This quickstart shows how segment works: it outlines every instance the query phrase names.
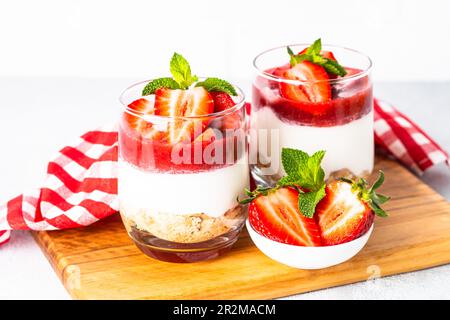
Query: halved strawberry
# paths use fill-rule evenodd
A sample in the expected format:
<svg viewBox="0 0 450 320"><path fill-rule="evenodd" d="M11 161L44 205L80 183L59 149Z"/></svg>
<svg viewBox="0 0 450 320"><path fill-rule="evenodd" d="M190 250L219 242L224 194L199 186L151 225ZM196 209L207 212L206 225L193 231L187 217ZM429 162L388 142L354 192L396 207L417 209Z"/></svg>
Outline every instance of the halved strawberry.
<svg viewBox="0 0 450 320"><path fill-rule="evenodd" d="M187 98L187 90L175 89L175 90L164 88L158 88L155 93L155 102L154 109L156 115L172 117L179 116L183 116L184 108Z"/></svg>
<svg viewBox="0 0 450 320"><path fill-rule="evenodd" d="M358 197L358 192L352 189L352 185L343 181L335 181L327 185L325 198L317 205L315 215L321 231L322 239L324 245L334 245L350 241L357 238L366 232L370 227L374 220L374 213L368 205Z"/></svg>
<svg viewBox="0 0 450 320"><path fill-rule="evenodd" d="M220 112L226 110L235 106L235 102L233 100L230 95L224 92L212 91L214 92L210 92L211 97L213 98L214 104L214 112Z"/></svg>
<svg viewBox="0 0 450 320"><path fill-rule="evenodd" d="M334 55L331 51L321 51L321 54L322 56L331 60L337 61L337 60Z"/></svg>
<svg viewBox="0 0 450 320"><path fill-rule="evenodd" d="M285 98L296 101L303 102L309 102L309 98L308 97L301 86L294 85L285 83L280 81L279 86L280 94ZM286 74L285 73L284 78L288 78L289 76L290 75Z"/></svg>
<svg viewBox="0 0 450 320"><path fill-rule="evenodd" d="M318 226L313 218L307 218L299 212L298 205L298 191L291 188L281 188L274 191L270 191L266 196L262 195L253 200L249 206L249 220L253 228L262 235L276 241L288 244L304 246L321 246L321 240Z"/></svg>
<svg viewBox="0 0 450 320"><path fill-rule="evenodd" d="M280 92L283 97L296 101L306 102L308 101L316 103L329 101L331 98L331 88L328 75L324 68L308 61L304 61L297 64L284 73L283 78L291 80L297 80L304 81L304 84L298 85L284 83L280 83Z"/></svg>
<svg viewBox="0 0 450 320"><path fill-rule="evenodd" d="M327 58L331 60L333 60L337 62L337 60L334 55L331 51L322 50L320 53L322 56L322 57ZM336 79L338 76L334 74L329 74L330 79ZM308 48L304 48L299 54L304 54Z"/></svg>
<svg viewBox="0 0 450 320"><path fill-rule="evenodd" d="M206 142L208 143L213 141L217 138L213 128L208 128L201 134L195 138L194 143L201 142Z"/></svg>
<svg viewBox="0 0 450 320"><path fill-rule="evenodd" d="M213 112L214 108L213 100L209 93L202 87L197 87L189 90L186 90L161 88L156 90L155 95L155 114L158 115L173 117L191 117L207 115ZM194 131L199 131L197 135L201 133L208 123L208 120L190 119L175 119L169 123L169 134L168 138L171 143L175 143L186 140L191 141L194 137Z"/></svg>
<svg viewBox="0 0 450 320"><path fill-rule="evenodd" d="M128 105L128 108L131 109L131 112L125 112L125 119L130 127L140 133L143 137L147 139L151 139L155 137L158 131L152 128L152 123L143 119L142 116L154 114L153 106L151 102L144 98L140 98ZM131 114L134 112L136 115Z"/></svg>
<svg viewBox="0 0 450 320"><path fill-rule="evenodd" d="M210 92L211 95L214 101L214 112L219 112L224 111L231 108L237 104L233 100L230 95L224 92ZM241 121L240 117L238 113L233 113L220 118L218 118L216 122L220 122L217 126L225 130L228 129L238 129L241 125Z"/></svg>
<svg viewBox="0 0 450 320"><path fill-rule="evenodd" d="M275 76L280 77L282 77L285 72L291 68L291 67L290 63L288 63L284 65L279 67L274 68L269 72L271 73Z"/></svg>

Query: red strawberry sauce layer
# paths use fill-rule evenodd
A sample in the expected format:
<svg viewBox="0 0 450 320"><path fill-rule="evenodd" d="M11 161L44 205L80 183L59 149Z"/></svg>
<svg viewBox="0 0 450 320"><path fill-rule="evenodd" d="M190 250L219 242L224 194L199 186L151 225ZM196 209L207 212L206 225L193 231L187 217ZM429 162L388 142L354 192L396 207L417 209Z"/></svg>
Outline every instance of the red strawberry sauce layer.
<svg viewBox="0 0 450 320"><path fill-rule="evenodd" d="M191 173L212 170L225 167L236 163L245 153L245 135L241 134L241 129L236 130L236 136L229 136L212 140L188 142L184 142L185 149L181 142L175 145L169 143L163 139L149 139L144 137L127 125L127 122L122 119L119 129L119 144L120 156L122 159L143 170L173 173ZM176 153L177 150L179 155L174 158L172 152ZM176 159L183 159L188 161L179 161ZM216 157L216 150L219 153ZM220 150L222 151L222 155L220 155ZM203 157L206 153L207 157Z"/></svg>
<svg viewBox="0 0 450 320"><path fill-rule="evenodd" d="M258 76L253 86L253 110L257 111L262 108L266 107L271 108L280 120L294 124L320 127L324 127L342 125L358 119L371 112L373 98L372 93L372 87L367 77L364 77L346 81L345 87L338 89L339 84L332 85L332 99L328 101L316 103L312 102L304 102L287 99L281 96L278 89L279 82ZM360 70L345 68L350 74L354 74ZM272 74L275 69L268 69L266 73Z"/></svg>

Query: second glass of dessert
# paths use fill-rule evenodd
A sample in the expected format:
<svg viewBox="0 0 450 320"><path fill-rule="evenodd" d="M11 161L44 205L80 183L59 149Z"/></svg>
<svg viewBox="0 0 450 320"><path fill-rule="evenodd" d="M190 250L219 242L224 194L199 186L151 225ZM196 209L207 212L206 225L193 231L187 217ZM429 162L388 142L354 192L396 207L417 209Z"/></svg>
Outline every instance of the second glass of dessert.
<svg viewBox="0 0 450 320"><path fill-rule="evenodd" d="M180 54L174 54L169 67L173 76L135 84L124 91L120 98L122 107L119 130L118 193L122 220L132 240L145 254L161 260L175 262L193 262L217 257L231 247L237 239L245 221L246 209L235 200L249 184L248 153L246 142L247 128L243 94L240 89L223 80L216 78L199 78L191 74L189 63Z"/></svg>
<svg viewBox="0 0 450 320"><path fill-rule="evenodd" d="M271 185L284 173L281 164L280 151L283 147L301 149L311 154L320 150L327 150L323 163L326 177L333 175L348 175L364 176L372 172L374 161L373 110L372 86L370 74L372 64L370 59L362 53L346 48L335 46L322 46L320 38L312 44L284 46L265 51L254 59L254 66L257 74L253 84L253 98L251 122L252 134L250 142L255 155L249 159L252 166L252 175L258 185Z"/></svg>

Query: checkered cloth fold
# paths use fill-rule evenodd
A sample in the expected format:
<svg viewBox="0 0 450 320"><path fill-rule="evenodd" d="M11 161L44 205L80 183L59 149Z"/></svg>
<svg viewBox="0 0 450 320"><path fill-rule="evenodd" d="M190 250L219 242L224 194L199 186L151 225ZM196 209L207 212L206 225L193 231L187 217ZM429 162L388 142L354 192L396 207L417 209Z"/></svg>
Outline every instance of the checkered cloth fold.
<svg viewBox="0 0 450 320"><path fill-rule="evenodd" d="M48 164L47 177L42 187L29 193L23 194L9 201L0 208L0 244L8 242L11 230L57 230L78 227L87 226L118 211L117 188L117 132L114 125L85 133L77 142L60 150L56 158ZM388 153L413 171L419 174L434 165L448 160L448 156L445 151L414 123L388 103L374 99L374 126L375 140L377 147Z"/></svg>

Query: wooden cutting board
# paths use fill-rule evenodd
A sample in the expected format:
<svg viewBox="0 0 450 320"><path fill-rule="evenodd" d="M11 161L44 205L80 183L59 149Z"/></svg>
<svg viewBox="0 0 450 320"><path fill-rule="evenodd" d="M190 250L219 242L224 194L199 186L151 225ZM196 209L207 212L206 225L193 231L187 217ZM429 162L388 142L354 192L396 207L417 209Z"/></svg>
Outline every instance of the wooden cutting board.
<svg viewBox="0 0 450 320"><path fill-rule="evenodd" d="M245 230L240 239L229 253L215 260L190 264L175 264L157 261L142 254L134 245L128 237L118 215L112 216L89 227L62 231L37 232L33 235L72 297L79 299L259 299L274 298L371 279L450 263L450 204L412 174L394 161L378 158L376 167L385 171L386 181L380 192L393 196L392 200L385 205L391 217L385 219L376 218L374 231L366 247L352 259L342 264L322 270L308 271L290 268L269 259L255 247Z"/></svg>

